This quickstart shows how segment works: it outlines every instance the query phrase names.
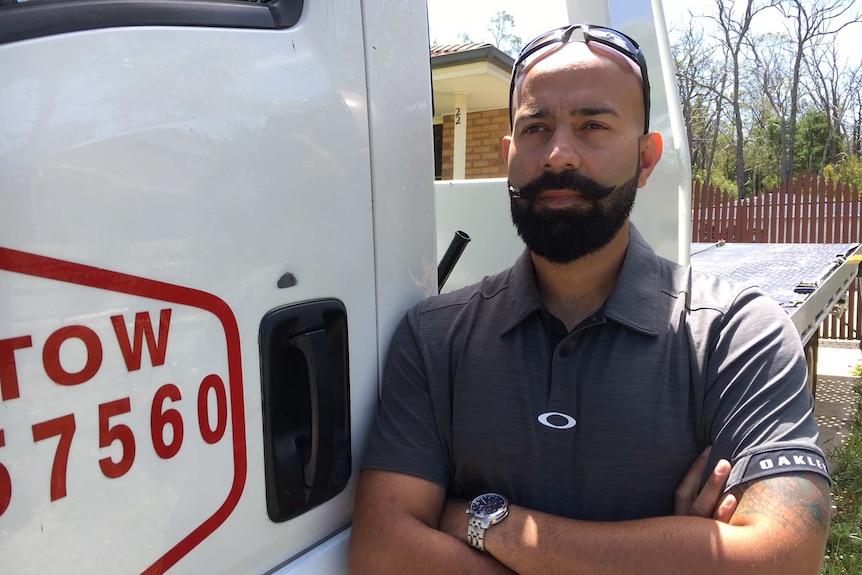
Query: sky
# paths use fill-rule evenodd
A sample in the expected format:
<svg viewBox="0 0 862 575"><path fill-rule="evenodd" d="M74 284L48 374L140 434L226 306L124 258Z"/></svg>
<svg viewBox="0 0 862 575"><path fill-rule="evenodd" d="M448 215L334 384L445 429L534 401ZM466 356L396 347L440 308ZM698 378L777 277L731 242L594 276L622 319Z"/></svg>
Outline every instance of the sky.
<svg viewBox="0 0 862 575"><path fill-rule="evenodd" d="M491 18L499 11L504 10L513 16L516 24L514 33L522 38L525 42L547 30L564 25L567 21L565 0L427 0L428 4L430 37L432 43L443 44L461 43L461 33L468 33L474 41L490 40L491 36L487 30Z"/></svg>
<svg viewBox="0 0 862 575"><path fill-rule="evenodd" d="M568 20L565 0L427 0L428 5L430 36L432 43L442 44L461 43L461 33L467 33L473 41L489 41L492 35L487 30L490 21L497 11L503 10L514 16L516 27L512 32L526 42L545 31L564 25ZM698 5L705 7L711 6L712 2L705 0L698 1L684 0L663 0L668 29L679 23L690 7L696 10ZM857 59L862 52L862 23L851 26L843 31L839 39L839 46L841 53ZM768 27L773 19L761 18L761 25Z"/></svg>

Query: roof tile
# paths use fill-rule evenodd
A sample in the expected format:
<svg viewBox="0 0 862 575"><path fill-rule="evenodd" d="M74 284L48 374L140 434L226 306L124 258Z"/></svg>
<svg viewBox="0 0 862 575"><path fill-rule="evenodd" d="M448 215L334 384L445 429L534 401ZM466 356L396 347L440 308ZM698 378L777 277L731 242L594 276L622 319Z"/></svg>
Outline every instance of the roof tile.
<svg viewBox="0 0 862 575"><path fill-rule="evenodd" d="M486 43L465 43L461 44L437 45L431 46L431 57L447 54L470 51L493 46L492 44Z"/></svg>

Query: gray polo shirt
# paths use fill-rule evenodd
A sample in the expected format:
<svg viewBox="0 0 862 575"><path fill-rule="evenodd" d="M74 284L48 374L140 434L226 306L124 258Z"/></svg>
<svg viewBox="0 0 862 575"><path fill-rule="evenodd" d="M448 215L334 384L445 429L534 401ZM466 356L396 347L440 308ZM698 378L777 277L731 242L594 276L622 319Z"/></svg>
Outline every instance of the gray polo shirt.
<svg viewBox="0 0 862 575"><path fill-rule="evenodd" d="M800 340L784 310L754 287L734 287L657 256L632 225L629 245L617 286L601 310L570 332L542 306L528 251L510 269L461 290L430 298L409 311L394 336L385 366L381 402L362 467L385 469L422 477L445 486L450 494L469 498L488 491L501 492L517 504L556 515L589 520L620 520L672 514L674 490L700 451L713 444L709 470L719 458L730 459L734 467L728 487L771 474L804 470L828 476L812 412L813 400L806 386L806 367Z"/></svg>

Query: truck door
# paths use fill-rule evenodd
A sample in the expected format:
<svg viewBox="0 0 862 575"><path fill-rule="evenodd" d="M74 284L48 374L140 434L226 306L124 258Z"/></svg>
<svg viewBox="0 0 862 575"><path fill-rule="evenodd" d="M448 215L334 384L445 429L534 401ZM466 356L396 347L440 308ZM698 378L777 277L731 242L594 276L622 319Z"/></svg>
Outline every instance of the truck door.
<svg viewBox="0 0 862 575"><path fill-rule="evenodd" d="M108 0L35 0L0 5L0 183L0 556L6 573L262 573L280 566L349 525L359 441L350 432L351 408L369 412L376 393L377 346L370 162L361 5L353 0L279 0L265 3L227 0L112 1Z"/></svg>

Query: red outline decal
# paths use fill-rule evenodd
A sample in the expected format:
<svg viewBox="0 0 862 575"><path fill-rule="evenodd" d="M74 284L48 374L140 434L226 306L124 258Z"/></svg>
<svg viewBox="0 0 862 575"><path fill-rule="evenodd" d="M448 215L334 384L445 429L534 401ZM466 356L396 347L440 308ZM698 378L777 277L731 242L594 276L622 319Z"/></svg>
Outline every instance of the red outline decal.
<svg viewBox="0 0 862 575"><path fill-rule="evenodd" d="M0 247L0 269L31 276L190 306L212 313L220 320L225 333L228 364L229 392L231 399L231 409L234 463L234 476L231 489L226 499L214 513L141 573L147 575L162 574L174 565L223 524L236 507L244 489L247 472L247 462L242 379L240 338L236 319L230 307L217 296L198 290L85 265Z"/></svg>

